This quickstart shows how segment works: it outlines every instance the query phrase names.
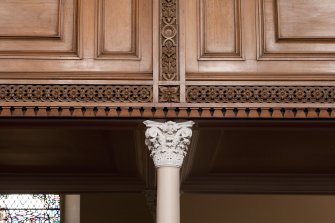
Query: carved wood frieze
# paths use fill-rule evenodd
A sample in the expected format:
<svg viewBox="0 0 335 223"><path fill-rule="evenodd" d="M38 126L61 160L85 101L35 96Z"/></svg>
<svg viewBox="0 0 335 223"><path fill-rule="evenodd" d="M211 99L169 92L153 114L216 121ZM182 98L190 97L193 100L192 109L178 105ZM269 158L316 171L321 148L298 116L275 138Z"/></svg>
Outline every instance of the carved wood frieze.
<svg viewBox="0 0 335 223"><path fill-rule="evenodd" d="M315 86L308 87L302 86L187 86L186 101L190 103L322 103L335 103L335 87Z"/></svg>
<svg viewBox="0 0 335 223"><path fill-rule="evenodd" d="M163 81L174 81L179 80L178 71L178 26L178 0L160 0L160 75L159 79Z"/></svg>
<svg viewBox="0 0 335 223"><path fill-rule="evenodd" d="M293 14L302 18L305 12L311 10L314 3L302 11L276 11L274 6L275 0L242 1L238 0L213 1L201 0L188 3L177 0L144 1L140 0L115 0L117 5L104 0L82 2L78 0L65 1L60 0L64 5L58 11L69 8L58 16L65 28L62 34L69 40L66 47L75 47L70 54L82 48L83 59L75 62L64 59L62 49L56 46L60 61L24 60L11 61L8 57L1 61L0 108L0 116L43 116L43 114L66 117L96 117L197 118L221 118L270 117L283 118L294 117L335 118L335 93L334 76L330 64L325 61L310 62L280 61L257 62L256 51L265 50L265 46L255 44L264 44L265 33L281 31L285 34L277 44L285 51L287 42L287 54L280 51L266 51L274 56L265 59L289 59L292 53L299 59L318 59L315 44L320 42L322 47L331 47L332 31L327 28L330 24L322 24L321 38L317 39L305 32L303 42L291 38L297 30L277 27L273 15L277 13L288 27L294 26L293 21L286 19L285 14ZM243 21L249 21L250 15L242 9L256 6L259 13L257 23L259 29L252 39L244 41L242 35L249 23L242 25ZM79 37L87 39L81 36L83 30L87 30L87 37L95 38L91 45L79 46ZM128 18L121 18L123 26L114 19L123 9ZM293 47L308 46L301 54L297 54ZM111 40L115 27L125 33L118 32L118 38ZM331 57L327 50L322 52L323 60ZM283 0L280 8L285 9L290 0ZM114 59L109 61L95 60L95 53L100 55L99 59ZM230 62L227 60L241 60L244 55L247 62ZM25 40L20 37L18 41L35 42L30 38ZM159 55L156 62L153 58L153 53ZM39 59L45 59L45 55L37 55ZM322 5L319 10L324 10L328 6ZM258 30L255 23L250 29ZM326 0L330 6L334 4L331 0ZM108 24L113 21L113 30ZM232 48L225 48L229 42ZM222 14L224 8L228 13ZM67 26L68 20L73 22ZM221 24L227 24L224 29ZM313 26L315 30L321 28ZM54 27L58 29L54 21Z"/></svg>
<svg viewBox="0 0 335 223"><path fill-rule="evenodd" d="M116 85L0 85L0 101L7 102L139 102L143 103L148 102L152 102L152 86Z"/></svg>

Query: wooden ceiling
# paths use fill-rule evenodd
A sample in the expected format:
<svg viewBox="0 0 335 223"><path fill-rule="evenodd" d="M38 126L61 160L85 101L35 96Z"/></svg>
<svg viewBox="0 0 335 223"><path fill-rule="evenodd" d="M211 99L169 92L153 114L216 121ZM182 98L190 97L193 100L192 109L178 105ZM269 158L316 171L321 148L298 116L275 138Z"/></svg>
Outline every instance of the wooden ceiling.
<svg viewBox="0 0 335 223"><path fill-rule="evenodd" d="M5 192L105 192L138 192L155 187L155 170L144 143L144 126L141 119L127 119L121 120L101 119L3 119L0 122L0 191ZM335 146L332 139L335 134L335 122L327 120L304 121L298 120L283 121L247 120L196 120L196 124L190 150L182 171L182 190L189 192L242 193L335 193Z"/></svg>
<svg viewBox="0 0 335 223"><path fill-rule="evenodd" d="M247 121L199 121L195 136L194 146L190 155L191 163L187 163L187 168L183 176L183 190L197 192L246 193L334 193L335 177L335 147L333 141L335 133L335 123L328 121L312 121L308 122L292 121L281 122L275 121Z"/></svg>

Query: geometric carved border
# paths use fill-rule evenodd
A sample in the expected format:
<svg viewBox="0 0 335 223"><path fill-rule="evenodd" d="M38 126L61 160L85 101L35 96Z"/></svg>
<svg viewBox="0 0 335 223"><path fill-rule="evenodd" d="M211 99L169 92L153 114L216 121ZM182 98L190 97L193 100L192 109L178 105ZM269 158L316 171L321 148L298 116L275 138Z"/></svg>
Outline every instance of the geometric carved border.
<svg viewBox="0 0 335 223"><path fill-rule="evenodd" d="M288 119L292 118L335 119L335 86L330 86L241 86L237 85L225 86L186 86L186 103L179 103L175 95L181 94L179 86L160 86L160 103L153 103L153 86L149 85L87 85L65 84L38 84L26 85L0 84L0 117L85 117L92 118L96 117L125 118L179 118L183 119L194 118L208 119L253 118L259 118L264 119L271 118ZM178 103L170 106L165 105L170 102Z"/></svg>
<svg viewBox="0 0 335 223"><path fill-rule="evenodd" d="M335 103L335 87L315 86L310 86L306 87L302 86L187 86L186 101L189 103L322 103Z"/></svg>
<svg viewBox="0 0 335 223"><path fill-rule="evenodd" d="M116 102L145 103L152 102L153 95L152 90L152 86L116 85L44 85L0 85L0 102Z"/></svg>

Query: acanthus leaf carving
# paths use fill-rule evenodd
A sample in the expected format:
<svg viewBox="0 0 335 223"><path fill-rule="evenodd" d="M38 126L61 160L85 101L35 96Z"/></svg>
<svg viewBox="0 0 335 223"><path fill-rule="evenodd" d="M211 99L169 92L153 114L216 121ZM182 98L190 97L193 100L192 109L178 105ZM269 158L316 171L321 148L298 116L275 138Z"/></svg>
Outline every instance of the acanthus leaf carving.
<svg viewBox="0 0 335 223"><path fill-rule="evenodd" d="M163 123L148 120L143 123L148 127L145 133L146 138L145 143L147 145L150 152L150 155L153 159L154 163L157 168L159 167L166 166L181 167L183 163L184 157L186 156L192 133L191 128L195 122L191 121L180 123L170 121Z"/></svg>

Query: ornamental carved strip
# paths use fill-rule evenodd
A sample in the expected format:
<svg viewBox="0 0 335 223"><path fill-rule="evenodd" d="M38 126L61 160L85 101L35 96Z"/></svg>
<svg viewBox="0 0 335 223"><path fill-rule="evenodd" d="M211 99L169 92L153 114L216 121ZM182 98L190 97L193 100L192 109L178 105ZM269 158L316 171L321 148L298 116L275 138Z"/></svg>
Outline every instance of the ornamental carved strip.
<svg viewBox="0 0 335 223"><path fill-rule="evenodd" d="M178 71L179 70L178 65L178 0L160 0L160 81L175 81L179 80Z"/></svg>
<svg viewBox="0 0 335 223"><path fill-rule="evenodd" d="M300 86L229 86L187 86L186 100L190 103L335 103L335 87L313 86L310 87Z"/></svg>
<svg viewBox="0 0 335 223"><path fill-rule="evenodd" d="M0 85L0 101L11 102L139 102L143 103L148 102L152 102L152 86L110 85L96 85L92 86L88 85Z"/></svg>

